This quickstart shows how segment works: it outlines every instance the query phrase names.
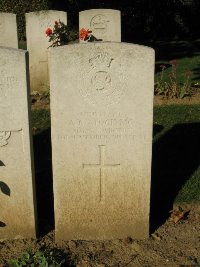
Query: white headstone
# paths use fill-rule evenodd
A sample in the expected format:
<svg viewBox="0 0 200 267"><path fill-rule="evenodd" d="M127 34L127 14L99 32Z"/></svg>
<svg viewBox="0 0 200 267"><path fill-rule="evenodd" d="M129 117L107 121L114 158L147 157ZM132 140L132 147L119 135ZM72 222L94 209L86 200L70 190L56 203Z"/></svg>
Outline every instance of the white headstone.
<svg viewBox="0 0 200 267"><path fill-rule="evenodd" d="M116 10L108 9L90 9L92 10L87 10L79 12L79 31L83 28L87 30L87 29L91 30L93 35L98 39L102 39L102 41L121 42L121 15L120 11ZM80 40L80 42L85 42L82 40Z"/></svg>
<svg viewBox="0 0 200 267"><path fill-rule="evenodd" d="M49 86L48 63L48 59L47 55L48 51L48 47L52 44L49 41L49 37L46 36L45 32L47 28L51 28L52 30L55 23L55 21L60 21L67 25L67 13L62 11L47 10L49 11L41 11L26 13L26 25L27 47L28 52L29 50L30 79L31 91L40 91L45 90Z"/></svg>
<svg viewBox="0 0 200 267"><path fill-rule="evenodd" d="M29 89L27 67L27 52L20 50L9 48L0 47L0 128L0 239L15 238L26 238L35 237L36 228L35 224L34 191L33 156L32 158L32 139L30 134L29 119L29 106L28 101Z"/></svg>
<svg viewBox="0 0 200 267"><path fill-rule="evenodd" d="M136 238L148 238L149 228L150 186L152 139L153 111L154 71L154 50L147 47L123 43L91 43L72 45L51 49L49 54L50 72L52 140L55 213L55 222L56 240L84 239L85 240L123 238L130 236Z"/></svg>
<svg viewBox="0 0 200 267"><path fill-rule="evenodd" d="M17 32L16 15L14 14L8 13L4 13L0 12L0 46L2 46L14 48L18 48L18 39Z"/></svg>

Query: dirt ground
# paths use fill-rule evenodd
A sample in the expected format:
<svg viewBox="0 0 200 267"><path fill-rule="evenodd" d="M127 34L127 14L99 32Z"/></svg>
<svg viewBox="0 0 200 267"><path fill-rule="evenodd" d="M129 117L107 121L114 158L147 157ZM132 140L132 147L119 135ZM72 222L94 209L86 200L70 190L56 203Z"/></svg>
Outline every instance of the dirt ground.
<svg viewBox="0 0 200 267"><path fill-rule="evenodd" d="M66 241L59 245L54 242L54 231L52 231L43 237L37 240L20 240L0 241L0 266L4 266L8 259L18 258L28 247L32 247L34 251L45 247L52 248L54 247L61 248L66 252L67 258L67 266L86 267L134 267L171 266L169 267L178 266L200 266L200 208L196 208L194 209L190 207L188 212L178 222L172 217L168 218L166 222L158 228L155 232L151 234L149 238L145 240L134 240L128 237L123 240L101 241Z"/></svg>

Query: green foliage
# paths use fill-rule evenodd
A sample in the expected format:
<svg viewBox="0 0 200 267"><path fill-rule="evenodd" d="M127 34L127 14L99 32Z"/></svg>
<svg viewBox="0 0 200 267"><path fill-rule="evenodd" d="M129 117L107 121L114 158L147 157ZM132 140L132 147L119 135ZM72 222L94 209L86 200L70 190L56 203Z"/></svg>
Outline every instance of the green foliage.
<svg viewBox="0 0 200 267"><path fill-rule="evenodd" d="M64 23L59 20L60 21L55 21L55 23L53 29L53 30L50 28L46 29L46 33L48 37L49 35L49 42L51 42L53 43L49 46L51 47L55 47L65 45L69 43L71 41L73 41L77 39L78 35L74 33L70 27L70 26L65 25Z"/></svg>
<svg viewBox="0 0 200 267"><path fill-rule="evenodd" d="M0 3L0 12L7 12L17 14L18 33L19 39L20 40L25 40L25 35L26 37L25 30L25 13L31 12L34 11L47 10L49 9L48 2L50 1L46 0L31 0L27 1L21 0L11 0L13 1L7 0L1 0Z"/></svg>
<svg viewBox="0 0 200 267"><path fill-rule="evenodd" d="M200 203L200 168L198 168L192 175L191 177L182 187L175 199L175 203Z"/></svg>
<svg viewBox="0 0 200 267"><path fill-rule="evenodd" d="M32 127L37 129L44 130L50 127L50 114L49 110L43 109L39 109L37 110L32 110L31 114L32 116Z"/></svg>
<svg viewBox="0 0 200 267"><path fill-rule="evenodd" d="M171 70L167 78L169 79L166 79L165 74L166 66L164 65L160 65L161 69L160 75L157 79L155 85L155 94L162 95L163 95L169 98L183 98L186 96L190 95L191 82L190 79L192 72L188 70L184 74L184 81L181 83L178 82L177 77L177 60L173 60L169 62L171 66Z"/></svg>
<svg viewBox="0 0 200 267"><path fill-rule="evenodd" d="M28 250L23 253L19 259L15 259L9 260L7 264L8 264L9 267L21 267L26 266L35 267L33 266L46 267L50 266L53 267L60 267L64 265L66 261L65 260L65 253L61 250L55 248L53 249L45 249L42 251L37 251L34 253L30 247Z"/></svg>

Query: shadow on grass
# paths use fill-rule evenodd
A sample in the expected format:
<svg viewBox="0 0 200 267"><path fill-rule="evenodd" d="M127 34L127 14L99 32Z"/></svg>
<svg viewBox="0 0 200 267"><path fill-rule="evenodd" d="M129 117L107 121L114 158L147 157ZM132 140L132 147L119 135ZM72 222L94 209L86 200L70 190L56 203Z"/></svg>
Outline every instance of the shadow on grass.
<svg viewBox="0 0 200 267"><path fill-rule="evenodd" d="M186 181L191 177L200 164L200 123L192 123L188 124L178 124L173 127L156 141L153 146L152 163L152 174L151 197L150 227L151 233L162 224L169 216L169 211L172 210L174 200L178 192Z"/></svg>
<svg viewBox="0 0 200 267"><path fill-rule="evenodd" d="M36 197L37 201L38 223L38 232L39 236L43 236L50 231L54 229L54 211L53 188L52 168L52 164L51 155L52 155L51 148L51 134L50 128L43 131L33 136L34 152L35 173L36 185Z"/></svg>
<svg viewBox="0 0 200 267"><path fill-rule="evenodd" d="M146 43L146 45L154 48L155 50L156 61L160 61L161 62L155 64L155 73L161 72L161 70L160 65L164 64L167 68L168 67L172 66L170 64L166 64L166 61L169 61L175 59L191 58L191 59L196 56L200 56L200 39L196 39L198 40L193 40L173 41L156 41L148 43ZM200 72L199 63L198 66L192 69L193 68L189 69L194 73L192 80L192 82L196 82L195 81L200 79Z"/></svg>
<svg viewBox="0 0 200 267"><path fill-rule="evenodd" d="M193 40L173 41L161 41L148 43L148 45L154 48L156 52L156 60L161 61L163 60L166 61L174 59L178 59L186 57L192 57L198 55L200 55L200 39L196 39L198 40Z"/></svg>

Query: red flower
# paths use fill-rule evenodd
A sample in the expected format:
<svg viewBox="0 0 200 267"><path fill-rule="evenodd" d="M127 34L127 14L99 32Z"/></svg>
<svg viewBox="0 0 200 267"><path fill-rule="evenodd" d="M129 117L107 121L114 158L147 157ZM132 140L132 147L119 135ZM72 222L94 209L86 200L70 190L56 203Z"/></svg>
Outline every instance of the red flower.
<svg viewBox="0 0 200 267"><path fill-rule="evenodd" d="M191 77L193 73L191 72L193 71L188 70L185 72L185 75L187 78Z"/></svg>
<svg viewBox="0 0 200 267"><path fill-rule="evenodd" d="M161 66L160 64L160 68L165 69L166 69L166 66L162 64Z"/></svg>
<svg viewBox="0 0 200 267"><path fill-rule="evenodd" d="M47 36L50 36L52 33L52 29L51 28L47 28L45 32Z"/></svg>
<svg viewBox="0 0 200 267"><path fill-rule="evenodd" d="M85 40L91 32L92 31L87 30L83 28L80 30L80 38L81 40Z"/></svg>
<svg viewBox="0 0 200 267"><path fill-rule="evenodd" d="M170 61L170 64L175 67L177 66L177 61L178 60L174 59Z"/></svg>

